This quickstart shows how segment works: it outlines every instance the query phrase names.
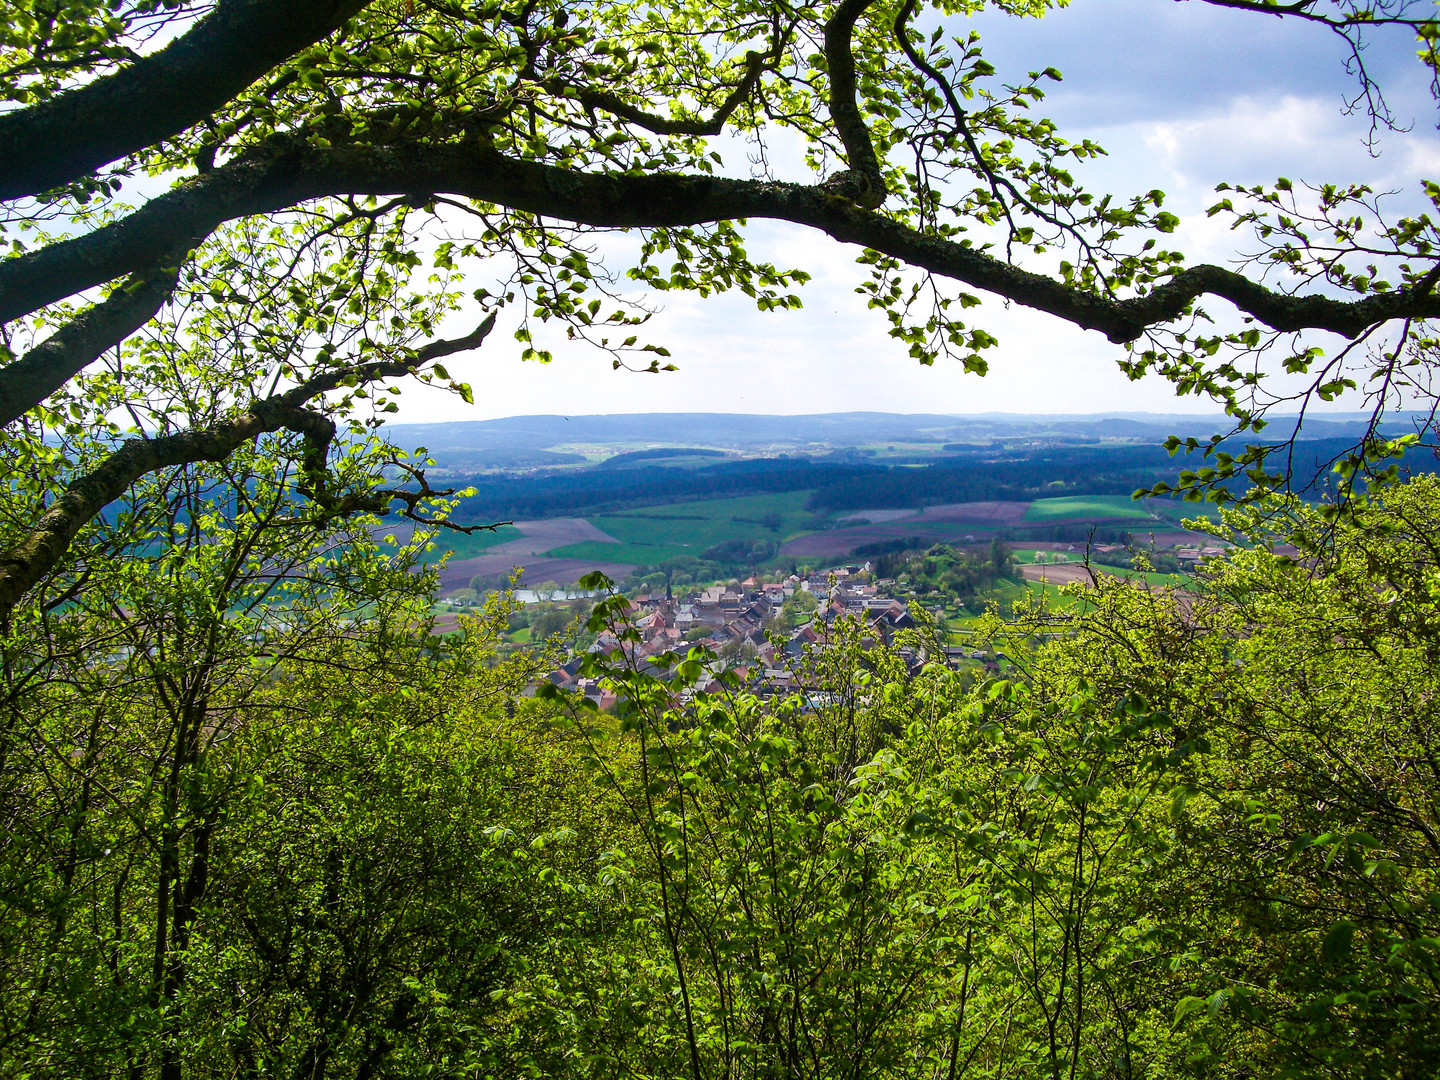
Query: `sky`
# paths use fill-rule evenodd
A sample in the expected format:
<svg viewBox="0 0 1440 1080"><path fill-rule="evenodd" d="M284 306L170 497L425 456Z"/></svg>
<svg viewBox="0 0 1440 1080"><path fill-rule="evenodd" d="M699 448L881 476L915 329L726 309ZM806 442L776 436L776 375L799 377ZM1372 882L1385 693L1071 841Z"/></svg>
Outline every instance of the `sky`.
<svg viewBox="0 0 1440 1080"><path fill-rule="evenodd" d="M1078 173L1090 190L1128 193L1160 188L1183 224L1169 242L1192 261L1229 262L1244 245L1221 220L1205 218L1217 182L1272 182L1276 175L1414 191L1419 177L1440 177L1440 141L1426 81L1407 33L1376 34L1366 58L1408 134L1385 133L1374 156L1366 150L1367 118L1343 112L1358 83L1346 73L1344 45L1321 27L1183 0L1079 0L1039 21L991 13L948 21L954 33L980 30L986 58L1010 81L1050 64L1065 75L1035 111L1054 119L1065 138L1097 140L1111 155ZM853 291L866 274L853 262L858 251L798 227L751 221L747 234L751 256L810 271L800 311L761 313L742 295L708 298L666 294L645 338L670 348L679 371L654 375L612 370L606 355L558 340L553 363L522 362L504 323L480 351L446 362L450 372L474 387L474 406L434 390L405 387L398 422L465 420L540 413L731 412L786 414L846 411L1092 413L1144 411L1215 413L1213 402L1180 398L1161 380L1128 381L1115 366L1124 349L1043 314L989 299L966 320L999 337L986 378L964 374L953 360L922 367L886 334L885 319ZM783 143L772 157L777 179L809 179ZM457 334L472 328L476 314L463 312L446 325Z"/></svg>

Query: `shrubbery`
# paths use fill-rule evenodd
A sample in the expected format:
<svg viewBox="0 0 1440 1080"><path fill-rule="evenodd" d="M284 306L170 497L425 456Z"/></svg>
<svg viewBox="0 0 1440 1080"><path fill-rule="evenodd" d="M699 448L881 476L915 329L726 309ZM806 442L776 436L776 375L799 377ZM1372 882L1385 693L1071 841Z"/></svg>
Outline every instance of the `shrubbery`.
<svg viewBox="0 0 1440 1080"><path fill-rule="evenodd" d="M167 1075L519 1075L666 1076L1216 1076L1430 1077L1440 1063L1440 885L1435 868L1440 630L1440 484L1402 484L1336 520L1295 502L1228 518L1242 536L1295 542L1301 561L1237 547L1196 595L1100 577L1063 616L1038 608L987 624L1025 676L977 684L947 667L929 630L902 633L893 650L862 647L862 628L843 619L797 669L804 691L761 697L690 652L641 668L591 653L581 670L618 696L613 714L556 690L524 694L554 657L495 655L500 632L523 619L500 601L444 641L427 635L422 588L407 607L345 607L333 581L258 624L234 618L235 602L274 565L265 553L237 580L211 544L161 574L111 568L127 602L49 618L49 652L8 637L4 741L0 1027L6 1071L39 1077L165 1068ZM622 598L601 598L584 633L635 640ZM941 579L967 563L936 549L914 567ZM403 559L371 565L392 590L412 581Z"/></svg>

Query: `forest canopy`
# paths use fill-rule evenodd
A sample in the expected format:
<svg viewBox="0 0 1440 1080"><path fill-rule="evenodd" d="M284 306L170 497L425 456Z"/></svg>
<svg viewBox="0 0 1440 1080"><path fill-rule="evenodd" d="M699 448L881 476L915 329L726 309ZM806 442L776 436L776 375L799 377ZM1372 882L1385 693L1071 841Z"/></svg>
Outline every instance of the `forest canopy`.
<svg viewBox="0 0 1440 1080"><path fill-rule="evenodd" d="M962 18L981 4L500 0L0 0L0 228L0 439L0 1074L21 1076L264 1077L914 1078L1432 1077L1440 1064L1440 734L1435 707L1440 653L1440 484L1398 466L1433 443L1430 424L1396 439L1379 433L1387 409L1429 405L1440 303L1432 184L1391 220L1370 190L1320 178L1220 192L1212 214L1246 238L1231 266L1186 263L1162 192L1089 191L1083 172L1102 147L1066 138L1042 112L1052 67L1004 84ZM445 364L513 324L521 358L544 359L536 328L546 322L620 366L661 371L668 355L644 325L657 294L741 292L763 310L792 308L807 271L751 258L746 229L767 218L825 235L870 273L860 298L918 360L984 373L994 338L974 318L983 297L1023 305L1108 338L1124 371L1224 404L1232 431L1169 445L1198 455L1162 489L1227 504L1211 531L1231 546L1184 589L1104 578L978 628L1008 655L1005 677L952 664L945 633L917 606L888 645L843 616L792 657L795 693L767 694L699 647L635 661L635 612L600 576L578 667L597 695L558 690L559 639L501 650L515 602L503 593L437 634L429 536L466 518L381 427L407 381L476 396ZM1357 106L1382 130L1395 121L1364 61L1372 34L1413 37L1419 71L1435 90L1434 10L1407 0L1214 0L1258 19L1291 19L1348 44ZM1289 445L1264 433L1276 408L1349 396L1372 412L1371 433L1340 457L1337 500L1310 503L1285 493ZM1014 569L998 543L987 562L937 550L902 559L920 584L975 587ZM773 175L764 148L782 137L805 147L793 174ZM721 135L755 148L753 172L719 152ZM635 257L603 263L598 241L619 231ZM1043 18L1046 3L1005 3L1016 18Z"/></svg>

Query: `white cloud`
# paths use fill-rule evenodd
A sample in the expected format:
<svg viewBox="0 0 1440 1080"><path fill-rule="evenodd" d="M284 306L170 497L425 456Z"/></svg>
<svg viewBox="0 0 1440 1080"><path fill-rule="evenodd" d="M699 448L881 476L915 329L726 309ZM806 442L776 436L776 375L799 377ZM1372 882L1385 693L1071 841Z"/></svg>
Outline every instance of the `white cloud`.
<svg viewBox="0 0 1440 1080"><path fill-rule="evenodd" d="M1353 117L1341 116L1331 103L1312 97L1260 97L1247 95L1233 100L1225 110L1212 115L1138 125L1136 129L1155 165L1169 173L1176 191L1204 196L1220 181L1249 184L1270 182L1278 176L1343 183L1358 180L1382 186L1413 181L1415 164L1434 157L1440 147L1432 136L1391 136L1377 158L1370 155L1361 141L1367 126Z"/></svg>

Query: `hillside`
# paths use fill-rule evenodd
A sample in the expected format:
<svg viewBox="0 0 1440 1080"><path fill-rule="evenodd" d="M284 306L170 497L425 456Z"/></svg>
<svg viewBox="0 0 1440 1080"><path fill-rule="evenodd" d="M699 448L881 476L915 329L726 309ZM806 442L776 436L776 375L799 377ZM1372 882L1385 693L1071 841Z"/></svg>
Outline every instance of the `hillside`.
<svg viewBox="0 0 1440 1080"><path fill-rule="evenodd" d="M957 417L858 413L793 417L702 414L530 417L460 424L400 425L387 429L393 440L424 445L435 462L433 473L473 489L452 515L461 523L516 522L501 535L438 536L436 556L452 553L442 577L447 590L482 582L499 583L521 565L528 581L573 582L594 568L618 578L655 571L717 577L748 568L830 564L927 544L1138 542L1163 548L1194 541L1180 523L1210 508L1173 499L1132 500L1132 494L1196 465L1195 459L1170 454L1159 444L1167 434L1214 430L1218 417ZM1294 451L1296 488L1314 495L1327 490L1330 463L1363 433L1363 417L1342 416L1307 422ZM499 467L505 457L527 465Z"/></svg>

